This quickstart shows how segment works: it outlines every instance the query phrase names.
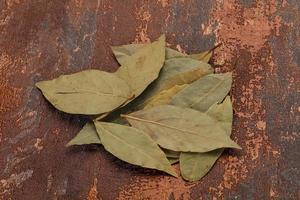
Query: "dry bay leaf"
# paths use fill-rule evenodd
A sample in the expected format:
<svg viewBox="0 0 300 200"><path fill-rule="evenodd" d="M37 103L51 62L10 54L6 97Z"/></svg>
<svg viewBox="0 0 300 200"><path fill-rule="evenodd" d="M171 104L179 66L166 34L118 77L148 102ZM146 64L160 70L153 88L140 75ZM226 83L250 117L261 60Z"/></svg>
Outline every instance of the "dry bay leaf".
<svg viewBox="0 0 300 200"><path fill-rule="evenodd" d="M147 44L127 44L129 45L113 46L111 47L117 61L122 65L125 61L129 57L135 53ZM171 58L180 57L186 57L187 55L173 49L166 47L165 50L165 58L166 60Z"/></svg>
<svg viewBox="0 0 300 200"><path fill-rule="evenodd" d="M233 114L233 110L232 103L230 97L231 96L226 96L222 103L216 103L211 106L206 112L207 114L215 119L220 122L224 130L226 130L227 135L231 135L232 126Z"/></svg>
<svg viewBox="0 0 300 200"><path fill-rule="evenodd" d="M183 107L191 108L196 110L205 112L210 106L217 102L221 102L230 90L232 81L232 73L225 73L223 74L210 74L199 79L188 86L176 94L171 100L171 104Z"/></svg>
<svg viewBox="0 0 300 200"><path fill-rule="evenodd" d="M176 89L171 89L173 86L180 87L182 85L190 83L198 79L203 76L204 76L213 72L213 69L207 64L200 61L195 60L188 58L179 58L177 59L171 59L165 62L165 64L160 73L158 78L144 91L142 95L141 95L123 109L121 113L128 113L133 110L143 109L146 105L149 100L155 97L160 95L159 93L170 88L174 93ZM112 118L115 120L120 116L114 114Z"/></svg>
<svg viewBox="0 0 300 200"><path fill-rule="evenodd" d="M78 145L93 144L101 144L101 142L96 130L96 129L93 123L89 122L87 123L86 123L80 132L71 140L70 140L66 146Z"/></svg>
<svg viewBox="0 0 300 200"><path fill-rule="evenodd" d="M215 47L209 50L194 54L187 55L171 48L166 47L166 52L165 59L167 60L173 58L183 57L187 57L202 61L207 63L210 59L212 55L213 50L218 46ZM122 65L122 64L127 57L133 54L141 48L145 46L147 44L126 44L128 45L115 46L111 47L114 54L119 63Z"/></svg>
<svg viewBox="0 0 300 200"><path fill-rule="evenodd" d="M189 58L174 58L166 60L159 77L155 83L155 89L151 89L157 92L173 87L175 85L179 85L188 84L193 82L201 77L205 76L205 75L213 73L213 70L209 64Z"/></svg>
<svg viewBox="0 0 300 200"><path fill-rule="evenodd" d="M152 82L158 77L160 71L163 66L165 58L165 37L163 34L158 40L150 44L148 44L141 48L136 52L130 56L126 59L115 73L117 75L124 80L130 85L132 91L132 95L136 97L140 95L146 88Z"/></svg>
<svg viewBox="0 0 300 200"><path fill-rule="evenodd" d="M190 54L189 57L194 59L202 61L208 63L212 56L212 51L210 50L202 52L195 54Z"/></svg>
<svg viewBox="0 0 300 200"><path fill-rule="evenodd" d="M166 48L166 60L173 58L180 57L187 57L188 55L178 51L171 48Z"/></svg>
<svg viewBox="0 0 300 200"><path fill-rule="evenodd" d="M174 158L168 157L168 159L171 164L171 165L175 164L179 162L179 158Z"/></svg>
<svg viewBox="0 0 300 200"><path fill-rule="evenodd" d="M81 114L94 115L108 112L118 107L131 98L131 92L130 88L126 82L115 75L114 74L98 70L87 70L69 75L63 75L55 79L47 81L42 81L35 84L41 90L43 94L50 103L59 110L73 114Z"/></svg>
<svg viewBox="0 0 300 200"><path fill-rule="evenodd" d="M143 94L141 98L139 99L136 107L142 109L145 105L145 103L162 91L167 90L177 85L178 86L191 83L199 78L204 76L213 72L213 70L209 64L203 62L188 58L174 58L166 61L165 62L164 66L161 71L159 76L146 90Z"/></svg>
<svg viewBox="0 0 300 200"><path fill-rule="evenodd" d="M222 153L224 149L218 149L208 152L204 153L200 153L182 152L180 155L180 168L182 177L186 180L191 181L195 181L199 180L206 175L213 166ZM226 132L226 134L230 136L231 132L232 121L233 113L232 105L229 96L227 96L224 101L220 104L215 104L210 107L206 113L219 121Z"/></svg>
<svg viewBox="0 0 300 200"><path fill-rule="evenodd" d="M147 134L142 131L132 127L112 123L102 122L95 122L95 124L98 134L105 149L112 154L122 160L129 163L147 168L156 169L167 173L173 176L177 177L176 172L172 168L169 162L164 153L154 141Z"/></svg>
<svg viewBox="0 0 300 200"><path fill-rule="evenodd" d="M174 151L167 149L162 149L164 152L166 156L166 157L171 158L179 158L180 154L180 152Z"/></svg>
<svg viewBox="0 0 300 200"><path fill-rule="evenodd" d="M127 44L129 45L113 46L111 48L113 52L115 57L120 65L122 65L124 64L126 59L127 59L135 53L140 49L143 47L145 47L146 44Z"/></svg>
<svg viewBox="0 0 300 200"><path fill-rule="evenodd" d="M208 63L212 56L214 50L222 45L222 43L219 44L215 46L211 49L206 51L194 54L187 55L189 56L189 57L194 59L203 61L204 62Z"/></svg>
<svg viewBox="0 0 300 200"><path fill-rule="evenodd" d="M148 87L141 97L135 100L136 103L135 104L137 108L143 108L145 101L147 101L161 91L168 89L176 85L188 84L208 74L213 73L213 69L209 64L187 57L187 55L181 53L175 50L166 47L166 60L158 78ZM146 44L129 44L131 45L126 45L111 47L114 53L116 58L120 64L125 64L126 60L130 60L131 56L138 51L146 46Z"/></svg>
<svg viewBox="0 0 300 200"><path fill-rule="evenodd" d="M236 143L232 141L219 124L218 121L209 116L205 113L186 108L182 108L170 105L161 105L163 106L158 106L145 110L141 110L127 115L123 115L129 122L132 126L144 131L146 133L150 135L161 147L175 151L194 152L206 152L225 147L232 148L240 148Z"/></svg>
<svg viewBox="0 0 300 200"><path fill-rule="evenodd" d="M173 87L166 90L164 90L155 95L147 101L146 100L144 109L150 108L155 106L160 105L169 104L169 103L174 95L178 93L180 91L188 85L186 84L182 85L176 85Z"/></svg>

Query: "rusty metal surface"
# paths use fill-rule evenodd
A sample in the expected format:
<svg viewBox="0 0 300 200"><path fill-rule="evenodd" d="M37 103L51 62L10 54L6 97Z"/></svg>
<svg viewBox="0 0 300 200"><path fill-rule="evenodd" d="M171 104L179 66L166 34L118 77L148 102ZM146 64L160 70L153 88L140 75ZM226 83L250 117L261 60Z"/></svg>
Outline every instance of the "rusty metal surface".
<svg viewBox="0 0 300 200"><path fill-rule="evenodd" d="M101 0L95 1L73 0L0 0L0 199L27 200L53 199L124 200L150 199L155 200L224 199L300 199L299 127L300 53L300 5L298 0L273 0L265 1L239 0L204 0L158 0L154 1L126 0ZM76 133L85 122L85 118L64 114L54 109L34 86L35 81L53 78L61 74L76 72L83 69L94 68L114 71L118 66L112 55L109 46L133 42L145 42L157 37L165 32L170 46L189 53L207 49L220 42L224 45L217 49L213 57L213 63L223 65L222 71L233 71L234 83L231 93L235 111L233 131L233 138L243 147L243 151L227 151L221 158L210 173L199 182L189 183L149 170L143 170L120 161L107 153L99 146L79 147L68 149L64 146Z"/></svg>

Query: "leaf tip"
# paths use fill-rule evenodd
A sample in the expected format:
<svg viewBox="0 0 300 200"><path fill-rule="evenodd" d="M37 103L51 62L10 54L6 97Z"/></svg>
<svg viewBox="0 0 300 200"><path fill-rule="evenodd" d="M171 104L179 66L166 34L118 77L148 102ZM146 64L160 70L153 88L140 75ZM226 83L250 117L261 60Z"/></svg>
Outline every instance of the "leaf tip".
<svg viewBox="0 0 300 200"><path fill-rule="evenodd" d="M75 145L71 142L73 141L68 142L65 146L65 147L69 147Z"/></svg>
<svg viewBox="0 0 300 200"><path fill-rule="evenodd" d="M242 147L237 144L236 145L236 149L242 150Z"/></svg>
<svg viewBox="0 0 300 200"><path fill-rule="evenodd" d="M165 34L162 34L158 39L158 41L162 41L165 42L166 38Z"/></svg>
<svg viewBox="0 0 300 200"><path fill-rule="evenodd" d="M38 81L40 82L37 82L36 81L35 86L40 89L41 87L41 85L42 81Z"/></svg>
<svg viewBox="0 0 300 200"><path fill-rule="evenodd" d="M178 178L178 174L175 172L173 168L168 170L168 174L172 175L173 177Z"/></svg>

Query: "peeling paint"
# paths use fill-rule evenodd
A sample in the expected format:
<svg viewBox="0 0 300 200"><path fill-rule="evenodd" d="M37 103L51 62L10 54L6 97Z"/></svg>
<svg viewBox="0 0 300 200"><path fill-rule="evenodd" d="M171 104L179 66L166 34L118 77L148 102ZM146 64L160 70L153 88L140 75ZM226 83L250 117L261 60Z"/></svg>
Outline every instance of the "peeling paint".
<svg viewBox="0 0 300 200"><path fill-rule="evenodd" d="M137 13L136 15L137 19L141 21L140 25L138 26L136 30L137 34L135 40L135 42L142 42L144 43L149 42L151 41L149 36L148 33L148 23L149 23L151 19L151 15L149 11L147 11L145 7L147 5L145 4L139 8L137 8Z"/></svg>
<svg viewBox="0 0 300 200"><path fill-rule="evenodd" d="M9 178L0 180L1 187L0 188L0 195L2 195L6 193L9 193L12 188L15 187L20 187L23 183L24 182L31 177L32 177L33 171L34 170L29 170L22 172L18 174L11 174L11 176Z"/></svg>
<svg viewBox="0 0 300 200"><path fill-rule="evenodd" d="M94 181L92 186L89 191L89 193L87 199L88 200L102 200L98 198L98 192L97 187L98 179L96 178L94 178Z"/></svg>
<svg viewBox="0 0 300 200"><path fill-rule="evenodd" d="M43 149L43 145L42 147L41 144L42 140L39 138L37 138L35 143L34 146L38 151L41 151Z"/></svg>
<svg viewBox="0 0 300 200"><path fill-rule="evenodd" d="M175 200L176 199L191 199L191 188L196 184L186 182L180 178L176 179L171 177L166 176L162 177L154 177L150 176L152 177L138 178L133 180L132 184L129 185L122 189L117 199L120 200L133 200L140 199L141 196L145 199L153 199L157 198L164 199L168 199L169 196L173 196Z"/></svg>
<svg viewBox="0 0 300 200"><path fill-rule="evenodd" d="M159 4L160 2L163 8L164 8L169 5L169 0L158 0Z"/></svg>

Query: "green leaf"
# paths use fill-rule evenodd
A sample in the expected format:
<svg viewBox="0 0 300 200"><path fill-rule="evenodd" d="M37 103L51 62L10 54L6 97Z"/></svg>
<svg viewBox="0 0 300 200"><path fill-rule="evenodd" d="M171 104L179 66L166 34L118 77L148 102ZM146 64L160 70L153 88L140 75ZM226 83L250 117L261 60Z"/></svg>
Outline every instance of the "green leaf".
<svg viewBox="0 0 300 200"><path fill-rule="evenodd" d="M115 156L124 161L129 163L147 168L156 169L167 173L173 176L177 177L176 172L172 168L164 153L152 139L146 134L142 131L135 128L117 124L112 123L100 122L95 122L96 129L101 139L103 145L106 150L111 153Z"/></svg>
<svg viewBox="0 0 300 200"><path fill-rule="evenodd" d="M70 141L69 142L66 146L78 145L93 144L101 144L101 142L96 130L96 129L93 123L89 122L87 123L86 123L80 132Z"/></svg>
<svg viewBox="0 0 300 200"><path fill-rule="evenodd" d="M210 74L199 79L188 86L176 94L171 100L171 104L183 107L191 108L196 110L205 112L212 105L217 102L221 102L230 90L232 81L232 77L231 73L226 73L222 74Z"/></svg>
<svg viewBox="0 0 300 200"><path fill-rule="evenodd" d="M114 74L97 70L87 70L69 75L63 75L56 79L36 83L36 86L41 90L43 94L50 103L59 110L73 114L81 114L94 115L108 112L118 107L131 98L131 93L130 88L126 82L118 77Z"/></svg>
<svg viewBox="0 0 300 200"><path fill-rule="evenodd" d="M194 152L207 152L212 150L226 147L231 148L240 148L236 143L232 141L219 124L218 121L209 116L205 113L199 112L191 109L178 107L169 105L161 105L163 106L158 106L145 110L141 110L127 115L123 115L129 122L133 126L143 131L151 136L161 147L175 151Z"/></svg>
<svg viewBox="0 0 300 200"><path fill-rule="evenodd" d="M130 56L126 60L125 58L120 68L114 73L124 80L129 84L132 90L132 94L136 97L140 95L150 83L154 81L158 76L160 71L163 66L165 58L165 36L163 35L156 41L150 44L148 44L141 48L136 52Z"/></svg>
<svg viewBox="0 0 300 200"><path fill-rule="evenodd" d="M196 153L182 152L180 155L180 168L182 177L186 180L191 181L195 181L199 180L206 175L213 166L222 153L224 149L218 149L210 152L202 153ZM221 104L215 104L208 109L207 114L216 119L220 122L227 135L231 136L231 131L233 112L232 106L229 95Z"/></svg>

